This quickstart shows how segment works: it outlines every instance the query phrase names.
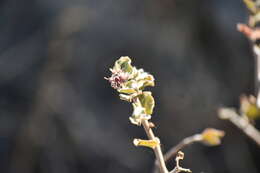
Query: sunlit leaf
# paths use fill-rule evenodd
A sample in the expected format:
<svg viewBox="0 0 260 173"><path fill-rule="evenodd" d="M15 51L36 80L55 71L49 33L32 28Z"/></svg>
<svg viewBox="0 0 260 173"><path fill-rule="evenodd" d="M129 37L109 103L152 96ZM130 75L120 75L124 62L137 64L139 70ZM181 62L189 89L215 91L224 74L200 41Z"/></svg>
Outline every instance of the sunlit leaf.
<svg viewBox="0 0 260 173"><path fill-rule="evenodd" d="M241 95L240 98L240 110L242 114L247 116L250 120L252 120L256 119L260 117L260 109L257 105L256 102L256 98L254 96L250 95L251 96Z"/></svg>
<svg viewBox="0 0 260 173"><path fill-rule="evenodd" d="M220 144L221 142L221 138L224 137L225 133L224 131L211 128L208 128L206 129L201 133L202 137L203 140L201 141L205 144L211 146L215 146Z"/></svg>
<svg viewBox="0 0 260 173"><path fill-rule="evenodd" d="M141 103L141 104L145 111L145 114L150 115L153 113L153 109L155 105L155 102L151 92L146 91L144 92L140 95L138 97Z"/></svg>
<svg viewBox="0 0 260 173"><path fill-rule="evenodd" d="M254 14L258 13L257 12L257 7L254 1L250 0L243 0L248 9Z"/></svg>
<svg viewBox="0 0 260 173"><path fill-rule="evenodd" d="M113 69L117 71L121 71L120 70L124 72L132 73L133 68L131 64L131 59L129 57L125 56L123 57L119 57L121 58L116 61L114 66Z"/></svg>
<svg viewBox="0 0 260 173"><path fill-rule="evenodd" d="M132 94L136 92L136 90L132 88L122 88L117 90L119 91L117 92L128 94Z"/></svg>
<svg viewBox="0 0 260 173"><path fill-rule="evenodd" d="M138 139L134 139L133 142L135 146L141 146L148 147L153 149L157 146L160 145L160 140L157 138L153 139L155 140L146 140Z"/></svg>

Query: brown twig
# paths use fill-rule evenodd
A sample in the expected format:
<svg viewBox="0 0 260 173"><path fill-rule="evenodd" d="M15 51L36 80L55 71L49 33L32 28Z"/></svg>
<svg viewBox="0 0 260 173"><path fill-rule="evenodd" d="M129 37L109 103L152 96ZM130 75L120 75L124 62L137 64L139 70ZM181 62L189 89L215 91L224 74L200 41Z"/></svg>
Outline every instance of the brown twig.
<svg viewBox="0 0 260 173"><path fill-rule="evenodd" d="M258 146L260 147L260 133L248 120L243 117L245 116L240 116L234 109L230 108L221 108L219 111L219 117L222 119L226 119L233 123L235 125L240 129L250 138L254 141L255 141Z"/></svg>
<svg viewBox="0 0 260 173"><path fill-rule="evenodd" d="M255 85L257 102L256 102L258 107L260 107L260 50L259 45L257 45L256 41L260 39L260 28L252 28L248 26L245 24L238 24L237 27L238 31L239 31L244 34L247 38L253 42L253 51L255 55Z"/></svg>
<svg viewBox="0 0 260 173"><path fill-rule="evenodd" d="M166 162L168 161L176 155L178 151L179 151L185 147L195 142L199 142L202 141L202 136L199 134L195 134L195 135L188 137L184 138L181 142L169 150L164 156L165 163Z"/></svg>
<svg viewBox="0 0 260 173"><path fill-rule="evenodd" d="M259 108L260 106L260 50L259 46L257 42L260 38L260 28L254 27L250 27L245 24L238 24L237 27L238 31L242 32L248 39L252 41L253 53L254 51L255 57L255 84L256 100L256 104ZM260 146L260 133L248 120L245 116L240 116L234 109L228 108L223 108L219 110L219 114L220 118L229 120L239 128L248 136L253 140Z"/></svg>
<svg viewBox="0 0 260 173"><path fill-rule="evenodd" d="M189 145L193 144L193 143L202 141L202 137L201 134L196 134L194 135L193 135L189 137L184 138L180 143L170 149L163 157L164 157L164 161L166 162L170 160L172 158L182 149ZM157 160L155 160L154 169L153 173L158 173L159 169L158 171L158 164L159 164Z"/></svg>
<svg viewBox="0 0 260 173"><path fill-rule="evenodd" d="M157 146L153 149L156 157L156 159L158 162L158 163L160 170L161 173L169 173L169 172L164 161L164 159L161 149L160 145ZM145 131L147 135L150 140L155 140L156 138L151 128L150 127L148 120L144 120L146 119L142 120L142 126L143 126Z"/></svg>
<svg viewBox="0 0 260 173"><path fill-rule="evenodd" d="M184 153L180 151L177 153L176 160L175 158L176 162L176 166L175 167L170 173L174 173L185 172L191 173L192 171L189 169L183 168L181 167L179 161L184 159Z"/></svg>
<svg viewBox="0 0 260 173"><path fill-rule="evenodd" d="M260 49L256 44L253 49L254 49L255 57L255 79L256 83L255 81L256 94L257 98L256 96L256 103L259 108L260 106Z"/></svg>

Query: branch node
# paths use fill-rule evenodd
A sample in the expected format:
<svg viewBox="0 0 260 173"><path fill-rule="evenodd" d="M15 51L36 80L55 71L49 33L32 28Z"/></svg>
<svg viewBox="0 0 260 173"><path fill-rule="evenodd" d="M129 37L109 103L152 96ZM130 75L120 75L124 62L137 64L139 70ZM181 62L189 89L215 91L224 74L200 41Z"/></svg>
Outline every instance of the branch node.
<svg viewBox="0 0 260 173"><path fill-rule="evenodd" d="M180 151L177 153L176 160L175 158L176 162L176 167L169 173L173 173L186 172L190 173L193 172L189 169L183 168L180 166L180 160L183 160L184 158L184 153Z"/></svg>

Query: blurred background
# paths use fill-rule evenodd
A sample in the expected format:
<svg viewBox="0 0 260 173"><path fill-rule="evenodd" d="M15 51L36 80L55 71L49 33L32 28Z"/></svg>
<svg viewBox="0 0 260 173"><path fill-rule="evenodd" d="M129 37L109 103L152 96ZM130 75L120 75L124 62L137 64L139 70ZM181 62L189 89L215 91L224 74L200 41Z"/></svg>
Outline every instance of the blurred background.
<svg viewBox="0 0 260 173"><path fill-rule="evenodd" d="M110 75L109 68L113 66L114 61L121 56L130 56L137 67L141 67L155 76L156 86L151 89L156 101L155 112L152 119L156 126L155 133L160 137L163 151L166 151L185 137L198 133L208 127L218 128L227 131L221 146L211 147L195 144L184 149L185 157L182 166L190 169L195 173L260 173L260 154L258 146L229 122L218 119L216 109L222 105L237 107L240 93L254 94L254 59L249 41L240 33L236 31L236 23L248 21L248 13L242 0L198 0L194 1L176 0L32 0L1 0L0 5L0 173L147 173L152 171L154 159L152 150L144 148L136 148L132 143L133 138L146 138L143 128L131 125L128 119L132 112L131 104L119 100L118 95L102 77ZM167 165L174 168L174 160ZM256 127L260 128L260 124L256 121Z"/></svg>

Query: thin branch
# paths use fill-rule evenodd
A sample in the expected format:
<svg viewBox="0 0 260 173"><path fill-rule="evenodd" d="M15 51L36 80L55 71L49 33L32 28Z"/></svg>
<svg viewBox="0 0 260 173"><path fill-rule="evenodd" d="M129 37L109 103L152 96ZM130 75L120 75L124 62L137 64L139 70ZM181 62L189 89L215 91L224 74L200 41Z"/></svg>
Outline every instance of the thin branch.
<svg viewBox="0 0 260 173"><path fill-rule="evenodd" d="M168 161L176 155L178 151L179 151L185 147L195 142L199 142L202 141L202 136L199 134L195 134L195 135L188 137L184 138L180 143L170 149L164 156L165 163L166 162Z"/></svg>
<svg viewBox="0 0 260 173"><path fill-rule="evenodd" d="M226 119L233 123L235 125L240 129L250 138L254 141L255 141L258 146L260 147L260 132L246 119L242 116L239 115L234 109L230 108L221 108L219 111L219 117L222 119Z"/></svg>
<svg viewBox="0 0 260 173"><path fill-rule="evenodd" d="M260 106L260 50L258 46L256 44L253 49L255 54L255 79L256 83L255 81L256 85L255 87L256 89L256 97L257 95L256 100L257 98L256 103L259 108Z"/></svg>
<svg viewBox="0 0 260 173"><path fill-rule="evenodd" d="M161 173L169 173L169 172L164 161L163 155L161 149L160 145L157 146L153 149L156 157L156 160L158 160L158 162L160 170ZM156 139L156 138L151 128L150 128L148 120L144 120L146 119L142 120L142 124L147 135L150 140L152 140Z"/></svg>
<svg viewBox="0 0 260 173"><path fill-rule="evenodd" d="M260 29L258 28L252 28L248 26L245 24L238 24L237 27L238 31L242 32L250 41L251 39L254 55L255 53L255 86L257 102L256 102L258 107L260 107L260 49L258 44L257 41L258 40L260 39Z"/></svg>
<svg viewBox="0 0 260 173"><path fill-rule="evenodd" d="M182 149L189 145L193 144L193 143L202 141L202 137L201 134L196 134L194 135L193 135L189 137L184 138L180 143L170 149L163 157L164 157L164 161L166 162L168 161L175 156L176 156L177 153ZM159 164L157 160L155 160L154 169L153 173L158 173L159 170L158 169Z"/></svg>
<svg viewBox="0 0 260 173"><path fill-rule="evenodd" d="M252 41L252 45L255 56L255 80L256 100L256 104L259 109L260 106L260 50L259 46L257 42L260 38L260 29L256 27L252 27L256 25L253 25L250 27L245 24L238 24L237 27L238 31L242 32L248 39ZM230 108L221 108L219 111L219 117L223 119L227 119L237 126L239 128L249 137L256 142L259 147L260 145L260 133L249 121L245 116L240 116L234 109ZM253 17L255 16L251 16L251 18ZM250 20L249 23L250 25Z"/></svg>
<svg viewBox="0 0 260 173"><path fill-rule="evenodd" d="M180 151L177 153L176 160L175 158L176 162L176 166L175 167L170 173L174 173L185 172L191 173L192 171L189 169L183 168L181 167L179 161L184 159L184 153Z"/></svg>

